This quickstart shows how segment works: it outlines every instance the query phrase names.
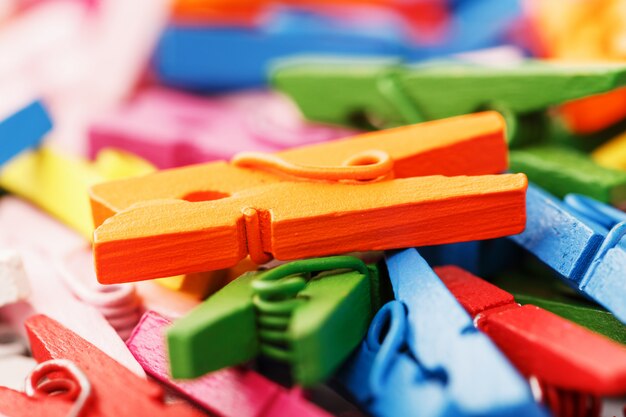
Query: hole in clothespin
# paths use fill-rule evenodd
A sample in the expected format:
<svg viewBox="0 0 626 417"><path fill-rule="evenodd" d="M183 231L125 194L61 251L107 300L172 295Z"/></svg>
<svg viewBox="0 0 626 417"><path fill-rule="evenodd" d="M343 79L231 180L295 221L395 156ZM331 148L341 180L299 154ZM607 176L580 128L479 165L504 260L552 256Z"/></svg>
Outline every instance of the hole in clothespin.
<svg viewBox="0 0 626 417"><path fill-rule="evenodd" d="M183 197L183 200L191 202L198 202L218 200L224 198L231 196L228 194L212 191L199 191L197 192L193 192Z"/></svg>
<svg viewBox="0 0 626 417"><path fill-rule="evenodd" d="M349 159L344 162L344 165L349 166L364 166L375 165L381 163L384 159L379 155L371 153L367 153L365 154L358 154Z"/></svg>

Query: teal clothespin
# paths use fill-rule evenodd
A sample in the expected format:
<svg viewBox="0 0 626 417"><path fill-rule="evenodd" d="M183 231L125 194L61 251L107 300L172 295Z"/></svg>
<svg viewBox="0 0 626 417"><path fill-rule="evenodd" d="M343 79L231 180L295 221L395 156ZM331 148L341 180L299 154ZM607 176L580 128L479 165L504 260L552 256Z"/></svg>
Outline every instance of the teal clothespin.
<svg viewBox="0 0 626 417"><path fill-rule="evenodd" d="M0 120L0 167L4 164L18 154L24 150L38 145L43 137L52 127L52 123L47 113L40 101L34 101L3 120Z"/></svg>
<svg viewBox="0 0 626 417"><path fill-rule="evenodd" d="M529 132L522 131L528 128L517 121L532 118L540 125L532 128L534 137L538 131L546 135L550 131L549 118L537 117L548 108L571 100L609 91L626 84L626 66L614 64L598 65L580 65L542 62L529 60L520 65L487 66L458 61L442 61L413 65L404 64L400 61L355 59L347 60L314 58L308 59L301 58L282 62L272 73L273 86L293 98L307 118L335 124L364 126L363 122L377 128L390 127L459 115L489 109L499 110L507 119L510 141L520 142Z"/></svg>
<svg viewBox="0 0 626 417"><path fill-rule="evenodd" d="M378 270L357 258L346 256L338 256L290 262L265 272L246 273L209 298L187 316L175 322L167 333L171 371L174 378L193 378L222 368L247 362L260 354L290 364L293 378L300 385L307 386L326 380L358 345L366 333L372 316L380 306Z"/></svg>

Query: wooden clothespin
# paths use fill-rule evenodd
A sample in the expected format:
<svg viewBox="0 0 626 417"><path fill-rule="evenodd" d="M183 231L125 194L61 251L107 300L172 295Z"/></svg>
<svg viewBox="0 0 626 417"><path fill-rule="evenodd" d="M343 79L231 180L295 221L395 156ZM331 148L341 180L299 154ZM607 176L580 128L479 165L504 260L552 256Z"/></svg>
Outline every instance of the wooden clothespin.
<svg viewBox="0 0 626 417"><path fill-rule="evenodd" d="M6 115L7 109L1 109L4 111L0 115L0 167L6 163L24 150L37 146L41 141L44 135L49 132L52 127L52 122L42 104L37 100L15 111L13 108L9 110L10 114Z"/></svg>
<svg viewBox="0 0 626 417"><path fill-rule="evenodd" d="M518 0L488 0L449 4L445 2L361 1L295 1L277 2L283 7L262 7L276 6L276 2L254 2L225 6L224 2L180 2L175 11L184 10L184 19L176 19L165 31L155 54L155 71L163 84L197 91L228 90L266 85L266 72L276 59L298 55L317 55L390 59L420 60L499 45L505 42L511 26L519 17L521 10ZM221 22L217 26L213 20L219 17L239 22L234 26L227 27ZM215 60L227 52L229 60Z"/></svg>
<svg viewBox="0 0 626 417"><path fill-rule="evenodd" d="M409 51L408 38L402 28L404 22L395 20L395 25L386 25L385 31L374 28L366 22L344 21L338 24L337 19L321 14L310 14L294 13L282 7L265 14L265 19L260 19L252 26L245 27L237 26L233 27L194 25L177 22L170 23L163 32L154 54L154 70L160 82L165 85L201 92L222 91L259 87L267 84L267 70L271 62L282 57L305 53L314 54L338 54L351 57L387 57L406 56ZM218 62L215 57L223 55L226 51L230 51L229 59Z"/></svg>
<svg viewBox="0 0 626 417"><path fill-rule="evenodd" d="M94 346L49 317L37 314L27 320L26 325L33 355L40 365L27 381L26 394L0 387L0 413L12 417L63 416L70 415L112 417L126 415L175 416L198 417L206 415L187 403L165 404L163 391L155 384L139 377L128 370ZM54 372L61 372L63 376L54 376ZM54 392L61 392L56 397Z"/></svg>
<svg viewBox="0 0 626 417"><path fill-rule="evenodd" d="M194 402L213 415L220 417L273 417L288 416L329 417L328 413L305 400L298 389L288 390L250 369L244 368L229 368L218 371L191 381L174 381L169 375L169 367L166 348L164 341L166 327L172 324L169 320L154 312L146 312L127 343L130 350L143 367L146 373L184 397Z"/></svg>
<svg viewBox="0 0 626 417"><path fill-rule="evenodd" d="M516 302L522 305L530 304L539 307L595 332L626 345L626 327L609 312L594 302L579 294L564 282L554 275L551 270L547 277L544 270L538 270L534 269L525 271L511 270L502 273L490 280L491 283L512 294Z"/></svg>
<svg viewBox="0 0 626 417"><path fill-rule="evenodd" d="M241 156L233 164L215 163L165 171L138 179L114 182L93 187L91 192L94 221L99 226L94 236L94 249L98 279L103 283L124 282L231 267L249 254L254 262L262 263L272 258L288 260L356 251L491 238L519 232L524 221L525 175L443 177L439 175L477 175L501 172L506 166L506 148L503 136L503 120L495 113L485 113L400 128L282 152L274 156ZM346 183L332 179L384 177L391 174L395 179L368 183ZM148 262L136 263L137 255Z"/></svg>
<svg viewBox="0 0 626 417"><path fill-rule="evenodd" d="M102 150L108 148L123 149L148 160L160 168L170 168L222 159L229 159L242 150L264 152L272 152L293 146L339 138L356 134L353 130L304 122L293 104L279 95L268 92L249 92L233 94L220 98L201 98L173 90L153 88L142 91L129 103L91 125L89 135L89 153L93 158Z"/></svg>
<svg viewBox="0 0 626 417"><path fill-rule="evenodd" d="M0 186L12 193L32 202L80 233L90 241L93 233L93 222L90 215L88 188L97 183L151 172L155 169L147 162L132 155L110 150L104 151L94 163L76 157L65 155L48 147L44 147L37 151L24 153L7 164L0 173Z"/></svg>
<svg viewBox="0 0 626 417"><path fill-rule="evenodd" d="M293 98L308 119L343 125L354 125L356 121L371 127L390 127L470 113L489 108L500 111L507 119L509 137L513 143L524 142L526 134L521 118L574 99L602 93L624 86L626 67L616 64L576 64L529 61L519 65L486 66L459 62L432 63L408 66L397 62L365 60L326 60L315 58L294 60L277 67L272 76L272 85ZM548 125L541 124L531 132L534 140L538 135L547 135ZM323 103L315 99L321 94L328 98ZM336 93L340 84L342 94Z"/></svg>
<svg viewBox="0 0 626 417"><path fill-rule="evenodd" d="M544 416L544 411L534 402L528 386L486 336L475 329L470 318L415 249L408 249L385 256L395 298L378 312L371 325L366 339L339 373L338 379L356 401L370 413L377 416L413 415L417 409L424 416L456 415L461 416L498 416L511 415Z"/></svg>
<svg viewBox="0 0 626 417"><path fill-rule="evenodd" d="M128 338L141 317L143 306L143 302L137 291L136 286L132 284L121 284L104 286L98 283L93 270L93 256L90 249L83 247L69 252L56 260L55 268L62 282L77 299L97 309L123 340Z"/></svg>
<svg viewBox="0 0 626 417"><path fill-rule="evenodd" d="M618 205L626 202L626 172L616 170L598 165L586 154L573 149L556 146L538 146L515 150L510 152L511 171L525 173L531 181L558 197L563 198L566 194L575 193L587 195L603 202Z"/></svg>
<svg viewBox="0 0 626 417"><path fill-rule="evenodd" d="M167 332L168 344L172 374L175 378L192 378L227 367L246 363L260 354L289 365L293 379L300 385L309 386L327 380L365 336L371 318L380 305L379 273L375 267L368 268L359 258L345 256L296 261L279 266L266 272L248 273L227 285L186 316L176 321ZM236 334L227 329L238 328ZM214 343L218 339L223 341L218 344Z"/></svg>
<svg viewBox="0 0 626 417"><path fill-rule="evenodd" d="M568 196L564 202L535 186L528 187L527 200L527 224L523 233L509 238L534 255L553 269L573 286L609 310L622 322L626 322L626 307L622 301L626 290L624 283L615 272L626 266L626 255L622 238L624 231L626 216L623 212L584 196Z"/></svg>
<svg viewBox="0 0 626 417"><path fill-rule="evenodd" d="M605 167L623 171L626 171L626 134L622 133L599 146L592 152L591 157L597 164Z"/></svg>
<svg viewBox="0 0 626 417"><path fill-rule="evenodd" d="M626 391L626 347L589 331L536 306L529 305L521 306L516 303L512 295L458 267L450 266L435 268L435 272L474 320L475 325L488 335L526 377L537 379L543 390L542 395L543 402L557 413L567 408L574 409L581 406L590 412L600 407L599 397L623 395ZM558 398L553 395L555 391L559 393Z"/></svg>
<svg viewBox="0 0 626 417"><path fill-rule="evenodd" d="M22 329L26 319L35 314L45 314L53 318L94 345L121 364L139 375L144 375L143 370L132 356L121 339L102 313L95 305L79 300L63 281L59 270L56 266L62 260L78 251L86 251L84 238L83 238L34 207L12 196L4 196L0 201L0 246L8 247L20 253L31 291L28 300L8 305L0 309L0 316L3 322L17 330ZM90 263L82 265L70 265L73 271L88 277L94 266ZM24 225L38 233L24 233Z"/></svg>

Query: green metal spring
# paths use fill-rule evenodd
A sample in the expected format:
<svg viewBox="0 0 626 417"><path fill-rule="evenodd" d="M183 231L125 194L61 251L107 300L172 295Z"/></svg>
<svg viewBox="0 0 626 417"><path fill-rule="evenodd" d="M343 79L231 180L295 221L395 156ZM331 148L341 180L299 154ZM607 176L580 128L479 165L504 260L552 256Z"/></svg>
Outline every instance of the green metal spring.
<svg viewBox="0 0 626 417"><path fill-rule="evenodd" d="M251 283L254 293L253 302L257 311L260 345L260 350L263 355L279 361L291 363L293 358L289 346L288 329L291 317L296 308L307 300L298 297L298 293L304 289L314 273L325 271L344 269L357 271L369 277L369 271L365 263L357 258L349 256L336 256L297 261L282 265L266 272Z"/></svg>

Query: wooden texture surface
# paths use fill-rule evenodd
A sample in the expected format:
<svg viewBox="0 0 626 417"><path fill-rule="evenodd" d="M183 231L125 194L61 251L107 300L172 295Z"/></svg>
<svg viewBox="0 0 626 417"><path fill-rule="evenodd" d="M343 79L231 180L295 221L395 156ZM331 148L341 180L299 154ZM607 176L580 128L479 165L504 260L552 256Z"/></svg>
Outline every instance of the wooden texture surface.
<svg viewBox="0 0 626 417"><path fill-rule="evenodd" d="M172 374L175 378L194 378L226 367L243 364L259 356L266 356L287 364L293 380L300 385L307 387L329 379L365 335L370 318L379 306L380 293L377 269L368 267L355 257L342 256L301 260L279 266L267 272L246 273L209 298L188 315L176 321L167 332L169 357ZM288 295L281 290L292 273L323 272L320 276L310 280L301 280L298 284L302 287L295 293ZM274 309L282 309L281 303L275 300L280 296L287 296L287 303L294 307L280 313L270 313ZM283 278L270 285L263 279L270 274L284 274ZM266 292L255 291L260 282L268 286ZM269 325L278 317L283 324L276 326ZM275 339L286 340L286 346ZM260 295L262 302L255 299L255 295ZM218 344L213 342L218 339L223 341ZM262 311L260 306L268 306ZM235 333L230 330L240 329Z"/></svg>
<svg viewBox="0 0 626 417"><path fill-rule="evenodd" d="M320 166L339 166L347 159L362 152L374 149L387 152L394 161L394 174L395 178L431 175L475 175L496 174L504 171L508 166L507 148L504 136L504 121L496 112L486 112L379 132L366 134L331 142L291 149L277 154L289 162ZM92 187L90 194L94 222L97 227L107 218L135 204L158 199L181 199L191 201L202 201L220 199L249 188L286 180L279 175L236 167L223 162L216 162L163 171L140 178L108 182Z"/></svg>
<svg viewBox="0 0 626 417"><path fill-rule="evenodd" d="M561 198L570 193L576 193L586 195L606 203L617 205L626 202L626 172L603 167L597 164L587 155L581 152L563 147L551 146L538 146L535 147L511 151L511 171L516 172L522 172L527 174L530 181L537 184L557 197Z"/></svg>
<svg viewBox="0 0 626 417"><path fill-rule="evenodd" d="M458 303L442 282L415 249L408 249L387 254L386 261L395 298L407 307L406 347L426 370L439 369L445 374L445 391L452 410L468 415L542 415L541 411L535 402L526 383L504 356L485 335L474 328L471 318Z"/></svg>
<svg viewBox="0 0 626 417"><path fill-rule="evenodd" d="M92 385L93 394L88 404L90 416L117 417L125 415L175 416L200 417L206 414L184 403L167 404L163 402L164 392L155 384L145 380L132 373L92 345L47 316L37 315L28 319L26 325L34 358L40 362L52 359L69 359L84 372Z"/></svg>
<svg viewBox="0 0 626 417"><path fill-rule="evenodd" d="M530 305L520 306L514 302L512 295L458 267L449 266L436 268L434 270L461 304L475 319L478 327L488 334L519 370L529 377L534 375L541 381L561 388L604 396L623 395L626 391L626 347L625 347L538 307Z"/></svg>
<svg viewBox="0 0 626 417"><path fill-rule="evenodd" d="M253 260L269 255L281 260L288 260L350 252L447 243L504 236L521 232L525 223L525 192L527 184L525 175L511 175L470 177L445 177L441 176L408 178L363 185L283 182L251 189L221 200L195 203L174 200L137 206L119 214L102 224L95 232L94 249L98 279L103 283L124 282L232 267L248 254L253 243L262 250L250 254ZM241 212L251 207L258 216L260 234L252 235L250 227L243 221L252 216Z"/></svg>
<svg viewBox="0 0 626 417"><path fill-rule="evenodd" d="M621 211L586 196L569 194L563 202L546 192L531 184L528 189L527 198L527 219L525 231L510 238L549 266L585 294L614 314L622 323L626 323L626 307L622 301L626 290L626 285L618 272L626 266L626 242L623 238L626 232L626 215Z"/></svg>
<svg viewBox="0 0 626 417"><path fill-rule="evenodd" d="M296 393L291 393L286 389L274 383L252 370L245 368L227 368L193 380L174 381L169 375L167 354L164 340L166 327L170 324L170 321L154 312L148 311L144 316L127 343L132 353L148 374L185 397L198 404L206 410L219 417L276 417L293 415L315 417L330 416L326 412L310 403Z"/></svg>
<svg viewBox="0 0 626 417"><path fill-rule="evenodd" d="M347 125L360 121L379 127L388 127L475 112L489 107L516 115L544 110L567 101L613 90L624 86L626 68L622 65L611 63L605 65L555 62L549 63L529 60L517 65L492 66L469 64L455 61L433 64L403 66L391 61L376 60L348 61L313 58L296 60L277 67L272 75L273 85L296 101L305 116L312 120ZM321 93L326 99L322 101L317 99ZM455 94L445 94L451 90Z"/></svg>
<svg viewBox="0 0 626 417"><path fill-rule="evenodd" d="M398 201L388 203L408 209L415 189L408 184L419 182L430 191L442 186L441 181L460 184L465 182L469 188L479 191L463 178L447 179L421 180L416 179L353 187L341 184L285 183L293 178L256 170L244 169L220 162L164 171L138 179L125 180L98 185L91 189L91 201L95 225L100 225L108 218L123 210L129 209L113 218L97 232L96 253L99 279L106 283L127 281L131 269L113 271L109 267L132 254L121 247L133 239L151 240L141 223L147 221L157 227L149 234L186 241L180 264L188 264L183 268L173 264L165 270L155 262L153 271L136 274L134 280L174 275L174 270L188 273L199 272L232 266L249 252L254 261L264 263L272 256L286 260L298 257L333 254L356 248L373 249L370 245L353 242L322 250L323 238L302 253L289 253L293 242L280 242L281 236L276 236L278 223L291 227L290 232L309 233L311 229L297 227L307 222L295 221L293 214L306 215L309 219L324 216L339 227L353 213L376 207L383 210L369 213L377 218L390 214L370 192L391 192L393 188L400 193ZM501 172L507 165L506 147L504 139L504 121L496 113L490 112L357 136L329 143L312 145L277 154L288 162L322 167L337 166L357 153L374 149L387 152L394 162L394 177L409 177L433 174L454 175L475 175ZM197 262L188 250L207 236L208 229L214 229L216 238L225 239L218 247L207 249L216 262ZM269 206L283 203L295 193L308 197L313 201L291 204L280 210ZM503 178L477 178L475 183L493 184L507 180ZM345 190L351 199L363 199L361 208L358 201L348 201L340 196ZM189 219L191 223L179 230L179 218ZM218 210L211 216L195 214L207 210ZM268 223L270 208L273 212L272 231ZM329 203L321 208L321 196L322 192ZM396 241L385 245L402 245L406 243ZM185 200L195 203L176 202L172 199ZM416 244L412 238L406 244ZM243 218L239 212L247 212Z"/></svg>
<svg viewBox="0 0 626 417"><path fill-rule="evenodd" d="M11 159L23 151L36 146L41 142L44 136L52 127L52 122L44 107L39 101L35 101L17 109L12 109L10 114L4 114L4 108L0 109L0 151L0 167ZM4 107L5 103L12 100L9 93L7 97L3 97L3 102L1 107Z"/></svg>
<svg viewBox="0 0 626 417"><path fill-rule="evenodd" d="M12 196L5 196L0 199L0 247L10 247L20 253L32 292L26 301L6 306L0 309L0 320L8 324L17 331L24 331L24 322L30 316L37 313L48 315L59 322L138 375L145 375L142 369L130 353L113 328L95 307L78 300L63 282L55 266L59 259L75 250L87 250L84 238L31 205ZM92 267L83 273L93 273ZM161 304L166 304L168 299L164 298ZM26 231L23 225L29 225Z"/></svg>
<svg viewBox="0 0 626 417"><path fill-rule="evenodd" d="M6 165L0 175L0 186L12 193L32 202L80 233L90 241L93 233L93 223L90 213L88 189L91 185L105 181L152 172L154 168L148 163L134 156L113 151L105 151L96 162L92 163L77 157L65 155L48 147L44 147L40 150L22 154Z"/></svg>

